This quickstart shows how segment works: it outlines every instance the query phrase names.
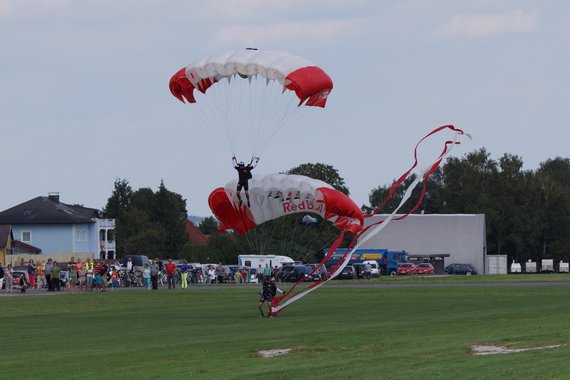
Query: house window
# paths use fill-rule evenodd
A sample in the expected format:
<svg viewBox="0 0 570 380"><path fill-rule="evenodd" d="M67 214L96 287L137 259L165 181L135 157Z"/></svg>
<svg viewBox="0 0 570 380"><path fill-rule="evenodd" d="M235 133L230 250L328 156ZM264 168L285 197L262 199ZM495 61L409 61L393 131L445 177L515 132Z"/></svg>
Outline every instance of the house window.
<svg viewBox="0 0 570 380"><path fill-rule="evenodd" d="M21 234L21 241L27 243L31 243L32 241L32 235L31 231L22 231Z"/></svg>
<svg viewBox="0 0 570 380"><path fill-rule="evenodd" d="M80 231L76 231L76 241L81 242L87 241L87 231L83 230L78 230Z"/></svg>

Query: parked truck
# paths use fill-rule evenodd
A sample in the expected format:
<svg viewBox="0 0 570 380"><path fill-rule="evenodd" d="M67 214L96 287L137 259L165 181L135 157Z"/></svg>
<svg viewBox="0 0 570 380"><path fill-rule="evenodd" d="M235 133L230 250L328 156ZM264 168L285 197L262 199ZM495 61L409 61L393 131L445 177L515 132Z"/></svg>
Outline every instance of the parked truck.
<svg viewBox="0 0 570 380"><path fill-rule="evenodd" d="M405 251L393 251L386 249L358 249L353 252L348 265L356 265L363 264L367 261L377 261L380 268L380 275L396 275L399 263L408 262L409 258ZM346 249L338 249L325 264L327 268L330 268L337 264L346 252ZM325 249L323 254L327 255L328 249Z"/></svg>

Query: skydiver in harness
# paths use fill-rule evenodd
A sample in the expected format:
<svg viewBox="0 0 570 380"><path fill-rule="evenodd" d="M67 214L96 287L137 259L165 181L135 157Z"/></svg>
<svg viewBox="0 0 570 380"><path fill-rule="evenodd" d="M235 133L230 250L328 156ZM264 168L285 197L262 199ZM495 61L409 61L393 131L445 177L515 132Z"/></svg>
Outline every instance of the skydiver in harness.
<svg viewBox="0 0 570 380"><path fill-rule="evenodd" d="M284 292L276 286L274 279L266 276L263 278L262 289L260 293L259 291L260 297L258 306L260 314L260 318L264 318L263 305L264 302L268 302L269 308L267 315L268 319L273 317L272 303L273 297L275 297L277 292L283 294Z"/></svg>
<svg viewBox="0 0 570 380"><path fill-rule="evenodd" d="M234 167L238 172L239 177L237 187L237 196L239 201L239 205L242 206L242 199L240 195L241 189L244 188L246 196L247 202L247 206L250 207L249 188L248 180L252 178L251 170L253 170L256 166L259 161L259 157L252 157L252 159L248 165L245 165L243 161L238 162L235 156L232 159L234 163Z"/></svg>

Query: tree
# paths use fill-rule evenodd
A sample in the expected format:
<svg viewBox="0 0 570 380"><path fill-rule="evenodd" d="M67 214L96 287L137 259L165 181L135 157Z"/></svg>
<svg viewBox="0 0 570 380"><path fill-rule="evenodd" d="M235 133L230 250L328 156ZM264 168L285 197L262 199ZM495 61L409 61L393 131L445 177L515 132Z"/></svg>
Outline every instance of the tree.
<svg viewBox="0 0 570 380"><path fill-rule="evenodd" d="M534 208L535 219L533 224L537 235L535 249L539 257L550 257L558 259L564 258L568 259L570 250L570 160L558 158L542 162L535 175L534 191L530 194Z"/></svg>
<svg viewBox="0 0 570 380"><path fill-rule="evenodd" d="M116 238L118 242L118 255L123 256L127 254L144 254L149 256L170 257L177 257L183 249L187 240L184 224L187 216L186 207L186 201L178 194L168 191L162 180L156 193L148 188L142 188L136 191L132 191L127 180L116 179L115 188L104 210L105 217L116 218Z"/></svg>
<svg viewBox="0 0 570 380"><path fill-rule="evenodd" d="M133 191L131 187L126 179L122 179L116 178L114 184L114 189L111 196L108 200L106 205L103 210L103 214L105 218L112 218L117 219L121 217L123 212L128 208L132 200Z"/></svg>
<svg viewBox="0 0 570 380"><path fill-rule="evenodd" d="M218 231L218 227L219 225L217 220L213 217L205 217L201 222L198 226L198 227L203 234L208 235L212 235Z"/></svg>
<svg viewBox="0 0 570 380"><path fill-rule="evenodd" d="M345 185L344 180L333 166L320 163L305 163L293 168L286 172L286 174L292 174L301 175L320 180L327 183L336 189L349 196L349 188Z"/></svg>
<svg viewBox="0 0 570 380"><path fill-rule="evenodd" d="M390 199L389 198L382 210L377 210L387 198L391 189L392 185L388 185L380 186L372 190L369 196L369 205L363 205L362 209L364 213L371 214L376 211L384 213L392 213L398 206L403 198L405 190L416 180L417 175L411 175L398 187ZM441 206L440 196L441 192L442 173L439 167L428 179L424 196L420 206L415 212L420 213L436 213L440 212ZM421 192L421 188L416 188L410 197L400 210L399 213L406 213L420 201Z"/></svg>

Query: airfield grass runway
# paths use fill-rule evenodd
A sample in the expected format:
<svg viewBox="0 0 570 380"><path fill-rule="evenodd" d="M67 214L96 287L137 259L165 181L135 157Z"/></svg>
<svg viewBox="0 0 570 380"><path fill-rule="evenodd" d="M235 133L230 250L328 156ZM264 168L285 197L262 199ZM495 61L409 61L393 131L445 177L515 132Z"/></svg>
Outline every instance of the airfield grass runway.
<svg viewBox="0 0 570 380"><path fill-rule="evenodd" d="M141 289L128 289L112 292L84 294L56 294L47 298L43 290L20 295L0 297L2 352L0 356L1 377L23 379L112 378L275 379L538 379L569 378L567 363L570 352L570 275L533 275L412 278L384 278L366 282L333 281L292 305L276 318L259 319L257 309L259 285L237 286L193 286L188 289L148 291ZM502 347L504 354L477 355L477 348L482 347ZM267 353L282 354L274 357L263 357Z"/></svg>

